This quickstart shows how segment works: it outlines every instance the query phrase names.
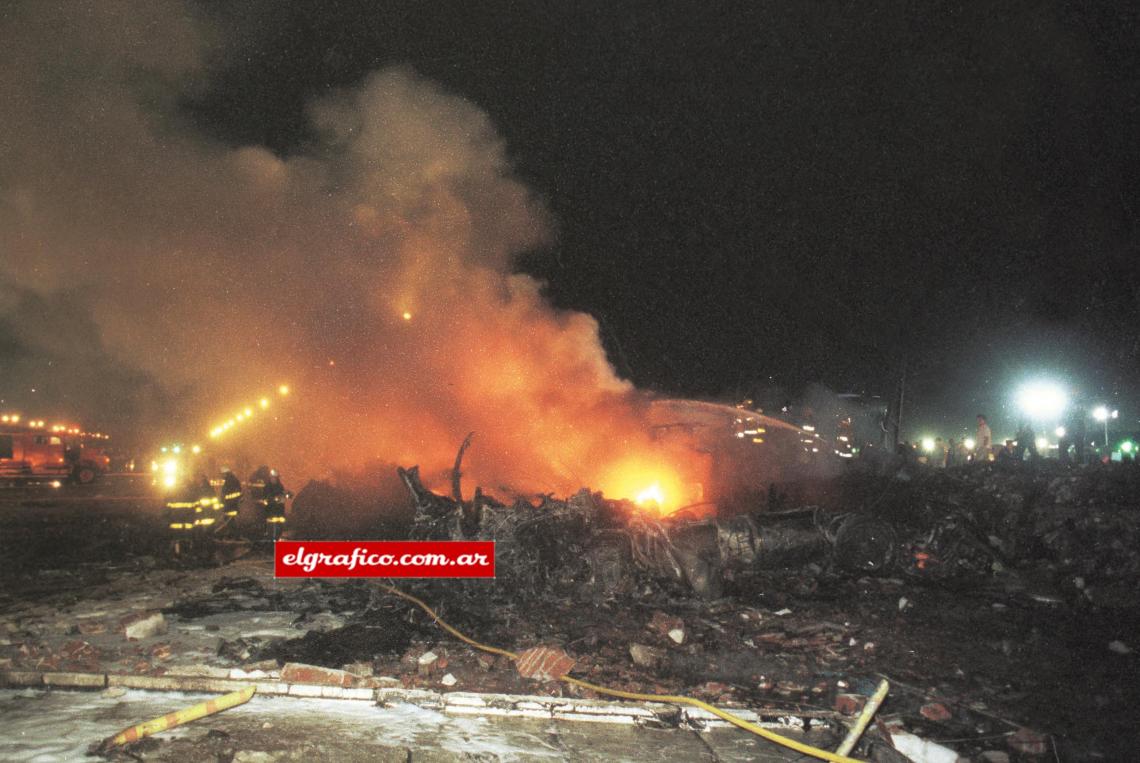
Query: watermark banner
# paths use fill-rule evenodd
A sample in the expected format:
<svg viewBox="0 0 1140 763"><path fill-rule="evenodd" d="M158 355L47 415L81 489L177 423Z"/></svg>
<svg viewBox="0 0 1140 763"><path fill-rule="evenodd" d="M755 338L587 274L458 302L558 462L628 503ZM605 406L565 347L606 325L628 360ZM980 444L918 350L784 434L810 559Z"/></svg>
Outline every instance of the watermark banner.
<svg viewBox="0 0 1140 763"><path fill-rule="evenodd" d="M411 578L493 578L495 574L494 541L318 541L280 540L275 543L275 576L281 577L329 578L333 577L378 578L402 577Z"/></svg>

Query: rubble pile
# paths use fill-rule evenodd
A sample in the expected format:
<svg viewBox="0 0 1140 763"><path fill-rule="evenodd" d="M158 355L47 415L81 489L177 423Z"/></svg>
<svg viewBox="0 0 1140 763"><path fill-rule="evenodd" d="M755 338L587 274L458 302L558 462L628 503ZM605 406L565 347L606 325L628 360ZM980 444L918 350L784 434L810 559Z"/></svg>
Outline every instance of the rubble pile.
<svg viewBox="0 0 1140 763"><path fill-rule="evenodd" d="M1088 599L1100 594L1105 605L1140 591L1140 508L1136 504L1140 479L1134 469L1066 469L1057 465L1017 468L985 465L964 469L898 474L887 478L853 475L838 482L821 504L774 512L758 501L753 512L725 518L654 517L625 502L610 501L584 490L564 502L547 496L536 506L521 499L509 507L477 491L469 503L426 491L414 469L399 471L416 505L412 538L496 540L501 589L513 596L537 595L556 583L585 595L633 590L636 575L676 583L707 599L722 595L725 582L760 570L799 569L812 564L825 574L900 574L933 582L982 583L1023 567L1064 577Z"/></svg>
<svg viewBox="0 0 1140 763"><path fill-rule="evenodd" d="M779 484L731 517L659 517L585 490L565 500L547 496L506 505L476 490L470 500L429 492L413 468L397 473L415 511L403 531L412 538L496 540L498 580L401 581L399 587L424 599L451 625L480 642L519 652L569 655L581 680L629 692L682 694L728 707L744 706L822 726L855 715L883 676L893 687L865 744L980 760L1032 760L1043 752L1069 760L1122 759L1129 749L1119 725L1140 703L1140 668L1136 656L1140 626L1140 471L1129 465L1074 467L1043 463L900 471L886 476L854 472L811 489ZM97 568L11 593L0 638L0 670L119 672L136 675L289 676L344 687L595 697L585 688L527 680L508 659L475 650L444 633L423 611L368 581L275 581L268 566L251 557L225 567L196 570L150 563L121 570ZM314 515L335 509L313 500Z"/></svg>
<svg viewBox="0 0 1140 763"><path fill-rule="evenodd" d="M683 689L711 701L843 706L844 683L880 673L922 687L889 702L883 717L897 721L895 730L929 739L1009 738L1013 754L1025 754L1015 740L1036 735L1018 723L1083 714L1057 711L1072 701L1064 684L1096 687L1094 706L1135 705L1137 684L1119 682L1120 657L1131 655L1140 602L1140 471L1129 465L1074 468L1048 462L1035 464L986 464L951 470L905 470L886 476L851 473L822 490L775 489L749 513L717 518L655 518L626 504L583 492L567 503L547 497L540 508L523 503L505 507L477 494L473 502L444 498L409 484L415 504L417 537L500 540L499 575L528 585L497 588L505 602L521 602L537 593L562 597L562 610L550 603L520 619L512 635L531 633L591 652L579 662L629 690ZM1076 643L1095 654L1094 666L1064 667ZM1057 731L1107 736L1112 722L1093 717L1091 727ZM813 505L789 506L787 493L812 494ZM980 742L953 746L981 754L987 747ZM540 553L543 543L563 543L562 551ZM661 629L664 618L676 618L677 627Z"/></svg>
<svg viewBox="0 0 1140 763"><path fill-rule="evenodd" d="M866 510L891 521L905 538L902 571L917 578L981 582L997 579L1012 585L1019 576L1053 584L1069 598L1078 597L1100 606L1140 607L1140 470L1131 465L1070 468L1051 462L1035 464L989 465L945 471L926 471L913 480L893 488L896 496Z"/></svg>
<svg viewBox="0 0 1140 763"><path fill-rule="evenodd" d="M412 498L416 510L409 537L419 540L495 540L496 580L455 585L460 581L448 581L446 589L474 595L478 592L497 592L515 600L535 597L553 591L575 590L588 594L598 590L610 593L629 582L628 550L623 554L614 545L614 533L621 527L622 517L629 517L629 509L584 489L565 501L544 495L536 505L520 498L508 506L476 489L473 500L466 502L434 494L423 486L416 467L398 471Z"/></svg>

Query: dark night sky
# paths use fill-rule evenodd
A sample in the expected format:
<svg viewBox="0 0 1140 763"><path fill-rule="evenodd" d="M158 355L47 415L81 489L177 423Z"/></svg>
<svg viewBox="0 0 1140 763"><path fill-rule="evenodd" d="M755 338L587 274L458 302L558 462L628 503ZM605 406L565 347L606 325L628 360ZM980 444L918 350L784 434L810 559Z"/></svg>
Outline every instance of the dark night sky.
<svg viewBox="0 0 1140 763"><path fill-rule="evenodd" d="M316 143L306 128L305 103L392 64L404 64L486 111L503 137L517 172L551 210L558 234L550 247L521 255L517 267L545 280L553 303L595 315L614 366L642 387L690 395L721 395L776 384L793 394L815 381L837 390L890 394L906 361L915 425L970 426L978 408L1000 417L1014 383L1035 373L1060 377L1093 398L1112 396L1133 419L1140 344L1140 270L1136 236L1140 178L1137 6L1133 3L1044 3L999 10L990 3L694 3L338 2L226 4L203 0L204 13L223 22L231 37L208 82L182 103L186 123L226 144L263 144L285 157Z"/></svg>
<svg viewBox="0 0 1140 763"><path fill-rule="evenodd" d="M1066 375L1093 394L1132 393L1137 367L1138 274L1135 230L1140 169L1135 5L1070 3L1003 12L986 3L730 4L592 4L461 3L302 4L242 19L248 57L234 62L191 112L225 140L264 142L285 154L305 143L300 111L305 98L385 64L405 63L486 109L505 137L517 169L552 208L560 231L554 247L523 256L520 267L545 279L554 302L595 314L617 367L640 385L693 394L715 394L771 381L792 391L813 380L841 390L889 391L905 357L924 416L969 416L971 407L996 407L1013 380L1034 371Z"/></svg>

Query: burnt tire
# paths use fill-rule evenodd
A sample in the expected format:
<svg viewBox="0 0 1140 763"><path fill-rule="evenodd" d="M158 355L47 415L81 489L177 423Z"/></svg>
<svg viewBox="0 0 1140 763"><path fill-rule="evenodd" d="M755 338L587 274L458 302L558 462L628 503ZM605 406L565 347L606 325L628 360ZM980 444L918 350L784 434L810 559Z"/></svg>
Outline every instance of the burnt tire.
<svg viewBox="0 0 1140 763"><path fill-rule="evenodd" d="M74 481L78 484L85 485L91 484L96 480L98 473L94 467L85 465L81 465L75 468L73 476Z"/></svg>

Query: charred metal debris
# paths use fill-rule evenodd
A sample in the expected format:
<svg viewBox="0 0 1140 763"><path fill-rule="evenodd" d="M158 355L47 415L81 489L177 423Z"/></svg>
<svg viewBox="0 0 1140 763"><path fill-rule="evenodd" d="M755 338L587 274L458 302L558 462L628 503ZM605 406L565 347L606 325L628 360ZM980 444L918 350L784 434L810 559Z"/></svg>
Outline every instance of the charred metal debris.
<svg viewBox="0 0 1140 763"><path fill-rule="evenodd" d="M416 467L397 470L415 505L412 539L495 540L499 587L517 599L570 590L611 596L656 582L712 600L754 574L806 569L821 576L902 576L916 581L970 586L1006 581L1028 567L1064 578L1070 594L1090 599L1140 587L1140 512L1135 504L1140 491L1138 470L1069 469L1050 465L1012 469L986 465L953 471L903 471L889 476L852 474L811 495L811 502L788 510L783 488L796 493L796 486L774 486L767 495L753 496L749 511L731 516L699 517L685 512L656 518L628 501L614 501L586 488L565 500L543 495L536 503L520 499L507 506L476 488L471 500L462 500L456 475L451 498L434 493L423 485ZM485 581L465 585L486 587Z"/></svg>

